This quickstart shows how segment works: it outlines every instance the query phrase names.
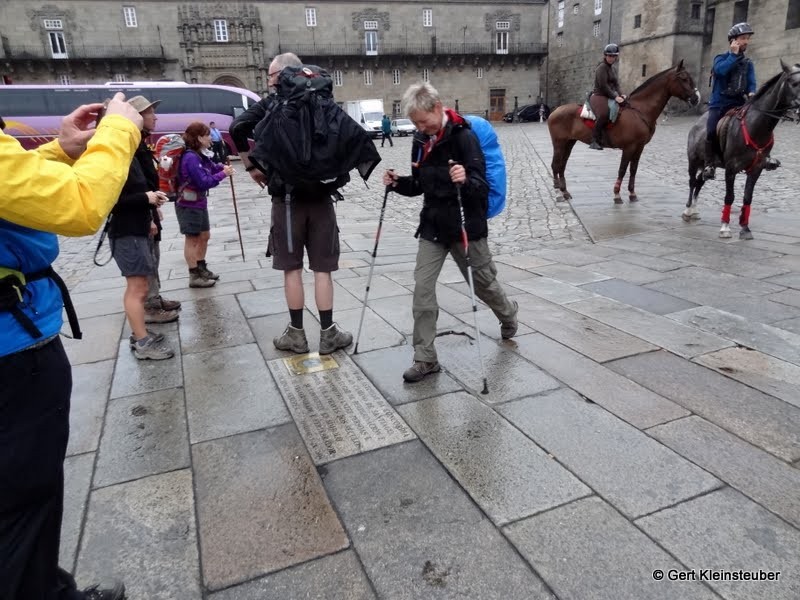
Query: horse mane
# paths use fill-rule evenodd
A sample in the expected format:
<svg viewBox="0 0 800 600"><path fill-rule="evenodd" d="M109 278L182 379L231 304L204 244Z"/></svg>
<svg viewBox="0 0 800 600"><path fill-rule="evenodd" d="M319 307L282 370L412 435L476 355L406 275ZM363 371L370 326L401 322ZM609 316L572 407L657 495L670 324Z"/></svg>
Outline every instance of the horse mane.
<svg viewBox="0 0 800 600"><path fill-rule="evenodd" d="M630 94L630 97L634 95L638 92L647 87L655 80L665 75L669 71L675 68L674 66L666 69L652 76L646 80L633 90Z"/></svg>
<svg viewBox="0 0 800 600"><path fill-rule="evenodd" d="M782 70L761 85L755 94L750 100L751 103L758 99L765 95L777 82L784 74L783 70Z"/></svg>

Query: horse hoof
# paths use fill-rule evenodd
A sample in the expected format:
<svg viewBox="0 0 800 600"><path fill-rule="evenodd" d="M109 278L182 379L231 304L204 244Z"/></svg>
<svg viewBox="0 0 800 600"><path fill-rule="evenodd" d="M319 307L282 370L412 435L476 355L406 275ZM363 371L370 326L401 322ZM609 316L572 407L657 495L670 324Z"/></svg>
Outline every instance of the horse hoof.
<svg viewBox="0 0 800 600"><path fill-rule="evenodd" d="M744 227L740 230L739 239L744 240L752 240L753 238L752 232L750 231L749 227Z"/></svg>
<svg viewBox="0 0 800 600"><path fill-rule="evenodd" d="M613 201L614 201L615 204L623 204L623 201L621 197L614 197Z"/></svg>
<svg viewBox="0 0 800 600"><path fill-rule="evenodd" d="M719 238L724 239L728 239L732 237L730 228L728 224L727 223L723 223L719 233Z"/></svg>
<svg viewBox="0 0 800 600"><path fill-rule="evenodd" d="M687 215L686 213L682 213L681 216L682 220L687 223L691 221L692 219L691 215Z"/></svg>
<svg viewBox="0 0 800 600"><path fill-rule="evenodd" d="M629 196L629 202L631 203L635 203L639 200L637 195L633 194Z"/></svg>
<svg viewBox="0 0 800 600"><path fill-rule="evenodd" d="M562 194L564 202L572 199L572 195L568 192L564 191Z"/></svg>

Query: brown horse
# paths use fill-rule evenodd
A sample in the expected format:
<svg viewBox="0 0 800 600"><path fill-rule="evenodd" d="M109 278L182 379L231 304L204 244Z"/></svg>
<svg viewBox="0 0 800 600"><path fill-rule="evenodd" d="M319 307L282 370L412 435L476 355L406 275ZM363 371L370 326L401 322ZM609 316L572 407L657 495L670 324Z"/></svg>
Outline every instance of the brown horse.
<svg viewBox="0 0 800 600"><path fill-rule="evenodd" d="M617 179L614 188L614 203L621 203L620 190L624 176L630 163L630 173L628 189L630 202L636 202L638 198L634 190L635 178L641 153L654 134L657 120L671 97L680 98L693 105L698 103L700 97L691 76L685 68L682 59L679 64L651 77L632 92L621 109L615 124L605 132L606 146L623 150ZM581 104L568 104L560 106L551 113L547 123L553 147L553 157L551 165L554 179L554 187L562 192L565 201L573 198L567 190L564 174L567 162L577 140L589 145L593 132L579 115Z"/></svg>

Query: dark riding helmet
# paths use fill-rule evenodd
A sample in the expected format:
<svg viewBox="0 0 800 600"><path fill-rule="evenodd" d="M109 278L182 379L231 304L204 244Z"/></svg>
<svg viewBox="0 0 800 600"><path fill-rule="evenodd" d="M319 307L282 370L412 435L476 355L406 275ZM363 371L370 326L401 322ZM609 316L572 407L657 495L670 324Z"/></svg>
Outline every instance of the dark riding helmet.
<svg viewBox="0 0 800 600"><path fill-rule="evenodd" d="M741 22L732 26L728 33L728 40L729 42L741 35L750 34L754 34L754 30L750 24L745 22Z"/></svg>
<svg viewBox="0 0 800 600"><path fill-rule="evenodd" d="M620 52L617 44L612 43L605 46L604 51L604 55L618 56Z"/></svg>

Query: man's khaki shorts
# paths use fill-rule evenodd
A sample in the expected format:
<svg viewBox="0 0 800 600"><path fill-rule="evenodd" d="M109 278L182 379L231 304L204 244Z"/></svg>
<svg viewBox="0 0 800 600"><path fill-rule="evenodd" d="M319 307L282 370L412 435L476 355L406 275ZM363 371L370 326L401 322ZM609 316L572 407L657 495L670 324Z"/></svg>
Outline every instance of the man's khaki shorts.
<svg viewBox="0 0 800 600"><path fill-rule="evenodd" d="M329 198L317 201L311 200L293 200L290 205L292 223L293 253L288 252L286 205L281 197L272 197L271 227L266 255L273 258L273 269L285 271L297 270L303 267L304 247L307 251L310 269L315 272L330 272L338 270L338 263L340 251L339 233L333 201Z"/></svg>

